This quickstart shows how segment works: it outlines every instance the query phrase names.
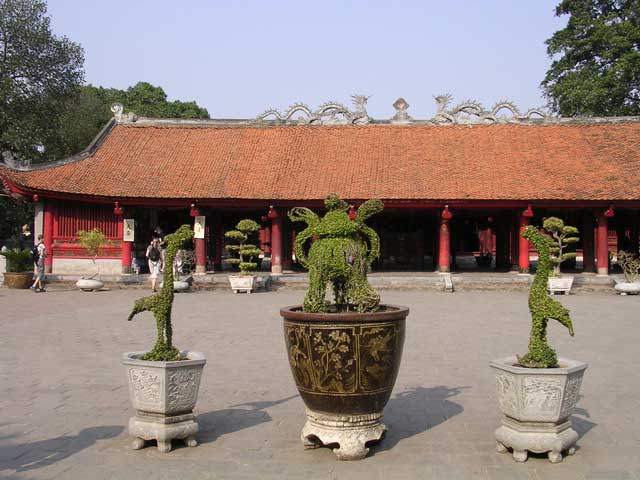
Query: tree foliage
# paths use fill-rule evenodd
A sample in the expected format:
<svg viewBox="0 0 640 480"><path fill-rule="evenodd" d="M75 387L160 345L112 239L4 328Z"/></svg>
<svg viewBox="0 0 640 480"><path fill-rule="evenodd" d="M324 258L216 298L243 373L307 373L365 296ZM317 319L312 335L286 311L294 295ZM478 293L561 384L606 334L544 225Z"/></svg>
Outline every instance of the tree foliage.
<svg viewBox="0 0 640 480"><path fill-rule="evenodd" d="M605 116L640 115L640 0L562 0L556 8L556 16L569 15L567 26L556 32L546 41L548 55L554 59L541 85L553 110L565 116Z"/></svg>
<svg viewBox="0 0 640 480"><path fill-rule="evenodd" d="M83 66L84 54L81 46L64 37L58 37L52 33L45 3L40 0L0 0L0 153L6 152L25 160L39 160L42 155L40 146L47 147L57 135L62 110L67 101L76 93L84 78Z"/></svg>
<svg viewBox="0 0 640 480"><path fill-rule="evenodd" d="M550 262L553 267L553 276L559 276L561 263L567 260L576 259L576 253L563 251L570 245L577 243L579 239L578 235L579 231L576 227L565 225L562 219L555 217L550 217L543 220L543 228L550 236L548 238L549 242Z"/></svg>
<svg viewBox="0 0 640 480"><path fill-rule="evenodd" d="M250 237L257 233L260 229L260 225L256 222L250 219L243 219L238 222L235 230L225 232L225 237L233 243L224 246L233 257L225 260L229 265L238 266L241 275L251 275L257 270L257 262L254 261L263 251L255 245L246 243Z"/></svg>

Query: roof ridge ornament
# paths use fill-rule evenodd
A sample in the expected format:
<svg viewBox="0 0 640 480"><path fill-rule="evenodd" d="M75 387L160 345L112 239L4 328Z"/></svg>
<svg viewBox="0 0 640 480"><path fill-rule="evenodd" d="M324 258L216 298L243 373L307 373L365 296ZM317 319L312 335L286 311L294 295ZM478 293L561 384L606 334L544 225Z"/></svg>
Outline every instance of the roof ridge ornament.
<svg viewBox="0 0 640 480"><path fill-rule="evenodd" d="M113 114L115 119L117 123L125 123L136 122L137 118L136 114L132 112L124 113L124 107L122 103L113 103L110 109Z"/></svg>
<svg viewBox="0 0 640 480"><path fill-rule="evenodd" d="M365 107L370 96L355 94L350 97L354 106L354 110L350 110L341 103L334 101L326 102L320 105L316 110L312 110L308 105L301 102L297 102L293 104L285 111L281 112L274 108L267 109L256 117L257 122L269 121L269 117L275 117L275 122L286 124L321 125L369 124L371 120ZM303 115L297 119L292 118L297 112Z"/></svg>
<svg viewBox="0 0 640 480"><path fill-rule="evenodd" d="M458 124L482 124L505 123L520 123L535 120L535 116L539 116L543 124L555 118L544 108L532 108L522 114L517 106L514 102L507 100L498 101L490 110L486 110L479 101L471 100L466 100L450 109L449 108L452 98L452 94L441 94L434 97L437 107L436 115L431 121L437 125ZM511 115L507 117L498 115L500 112L505 110L509 111Z"/></svg>

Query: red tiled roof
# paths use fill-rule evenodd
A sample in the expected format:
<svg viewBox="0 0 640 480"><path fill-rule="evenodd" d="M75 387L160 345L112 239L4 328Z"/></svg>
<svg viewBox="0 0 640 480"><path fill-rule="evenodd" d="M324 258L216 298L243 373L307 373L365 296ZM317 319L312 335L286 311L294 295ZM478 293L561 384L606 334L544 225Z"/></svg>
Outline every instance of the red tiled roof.
<svg viewBox="0 0 640 480"><path fill-rule="evenodd" d="M455 126L398 125L338 126L215 126L197 127L116 125L91 157L66 164L33 171L0 170L14 183L28 190L61 192L109 197L210 199L317 200L333 191L349 199L373 198L406 200L640 200L640 122L595 124Z"/></svg>

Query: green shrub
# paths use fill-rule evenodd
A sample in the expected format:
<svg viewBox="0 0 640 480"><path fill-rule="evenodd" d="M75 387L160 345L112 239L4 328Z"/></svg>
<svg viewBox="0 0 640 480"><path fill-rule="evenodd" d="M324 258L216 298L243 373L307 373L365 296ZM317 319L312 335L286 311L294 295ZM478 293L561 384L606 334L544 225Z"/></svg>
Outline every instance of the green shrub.
<svg viewBox="0 0 640 480"><path fill-rule="evenodd" d="M16 248L4 251L0 251L1 255L5 256L7 261L6 266L6 271L10 273L14 273L33 272L33 264L32 251L25 249L23 250Z"/></svg>
<svg viewBox="0 0 640 480"><path fill-rule="evenodd" d="M383 210L383 203L379 200L368 200L358 208L355 218L351 219L348 213L349 205L334 194L325 198L326 215L321 219L317 214L305 207L296 207L289 211L288 216L293 221L304 221L308 226L297 235L294 247L296 261L309 270L309 286L303 304L303 311L308 312L328 312L331 304L324 299L328 283L332 284L335 302L339 309L348 309L352 307L359 312L369 312L378 310L380 297L377 291L371 287L367 279L367 274L373 261L379 256L380 242L377 233L364 223L367 219ZM307 242L312 242L307 253L305 249Z"/></svg>
<svg viewBox="0 0 640 480"><path fill-rule="evenodd" d="M617 255L617 262L621 267L623 271L625 278L626 282L632 283L636 281L640 273L640 260L637 255L627 252L620 250Z"/></svg>
<svg viewBox="0 0 640 480"><path fill-rule="evenodd" d="M90 231L81 230L76 233L81 247L85 249L87 253L92 259L93 264L97 268L97 272L93 276L100 275L99 265L95 262L100 248L108 243L105 236L101 230L97 228L95 228Z"/></svg>
<svg viewBox="0 0 640 480"><path fill-rule="evenodd" d="M231 258L224 260L228 264L239 268L241 275L251 275L257 270L257 262L252 261L262 254L262 250L255 245L247 243L250 237L257 233L260 229L260 225L255 221L248 219L243 219L238 222L235 229L225 233L225 237L233 243L225 246L228 252L236 258Z"/></svg>
<svg viewBox="0 0 640 480"><path fill-rule="evenodd" d="M576 252L563 252L568 245L577 243L579 240L577 227L565 225L562 219L555 217L548 217L543 222L543 229L550 235L549 242L550 260L553 267L553 276L560 276L560 264L567 260L576 258Z"/></svg>

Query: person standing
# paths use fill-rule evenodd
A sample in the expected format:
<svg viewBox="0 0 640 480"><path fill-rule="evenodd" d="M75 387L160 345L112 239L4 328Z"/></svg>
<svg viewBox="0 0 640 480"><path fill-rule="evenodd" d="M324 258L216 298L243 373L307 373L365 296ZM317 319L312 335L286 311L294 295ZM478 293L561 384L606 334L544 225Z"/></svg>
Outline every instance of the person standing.
<svg viewBox="0 0 640 480"><path fill-rule="evenodd" d="M43 288L43 284L45 273L45 260L47 253L43 240L43 236L41 233L37 238L37 244L34 250L34 262L36 265L36 272L37 270L36 278L33 284L30 288L35 292L43 292L47 291Z"/></svg>
<svg viewBox="0 0 640 480"><path fill-rule="evenodd" d="M148 260L152 290L152 291L157 292L157 280L162 268L162 261L161 240L158 238L153 238L150 243L146 251L146 257Z"/></svg>

